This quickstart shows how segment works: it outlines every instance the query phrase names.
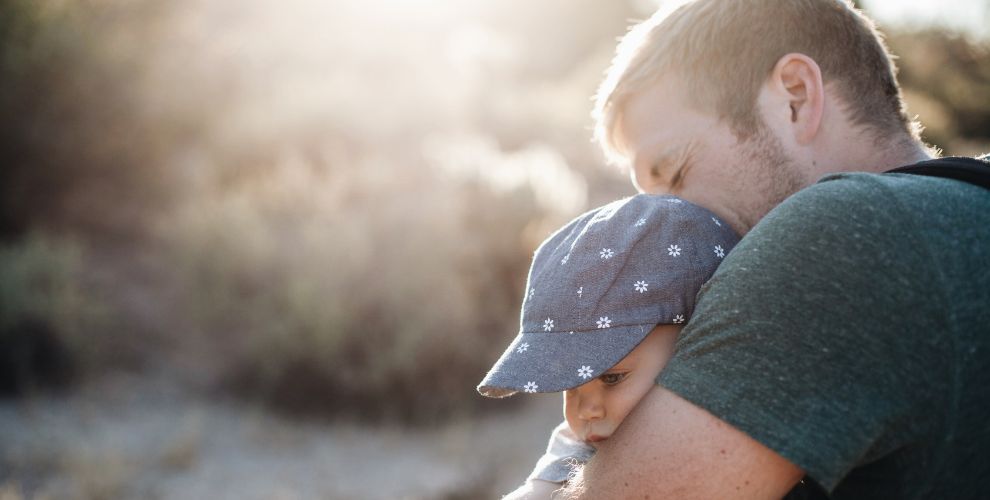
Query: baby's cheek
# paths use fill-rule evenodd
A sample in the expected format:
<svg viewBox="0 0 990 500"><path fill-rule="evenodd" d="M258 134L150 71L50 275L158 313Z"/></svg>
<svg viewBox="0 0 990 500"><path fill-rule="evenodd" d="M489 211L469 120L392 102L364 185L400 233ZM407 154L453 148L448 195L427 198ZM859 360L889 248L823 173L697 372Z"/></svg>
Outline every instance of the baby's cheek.
<svg viewBox="0 0 990 500"><path fill-rule="evenodd" d="M649 391L654 386L652 378L646 378L638 380L631 380L623 393L616 395L621 397L621 402L617 405L621 405L621 419L624 420L628 415Z"/></svg>
<svg viewBox="0 0 990 500"><path fill-rule="evenodd" d="M572 431L577 434L579 430L579 420L577 417L576 399L569 393L572 391L565 391L563 394L563 412L565 420Z"/></svg>

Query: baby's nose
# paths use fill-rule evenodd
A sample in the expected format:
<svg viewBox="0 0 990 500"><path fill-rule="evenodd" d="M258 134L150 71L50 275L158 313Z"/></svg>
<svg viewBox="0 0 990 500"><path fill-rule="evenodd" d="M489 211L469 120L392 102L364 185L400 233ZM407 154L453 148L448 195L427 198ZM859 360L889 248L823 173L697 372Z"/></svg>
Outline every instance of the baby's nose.
<svg viewBox="0 0 990 500"><path fill-rule="evenodd" d="M588 391L580 395L579 410L579 417L584 420L600 419L604 417L605 413L605 409L603 399L600 391Z"/></svg>

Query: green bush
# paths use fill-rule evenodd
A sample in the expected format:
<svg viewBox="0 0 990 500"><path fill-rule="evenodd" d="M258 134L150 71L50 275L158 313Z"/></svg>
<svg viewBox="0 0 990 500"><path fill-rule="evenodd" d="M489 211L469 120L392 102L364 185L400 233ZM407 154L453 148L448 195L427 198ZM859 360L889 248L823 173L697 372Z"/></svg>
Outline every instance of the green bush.
<svg viewBox="0 0 990 500"><path fill-rule="evenodd" d="M82 280L83 253L80 244L39 234L34 234L23 240L0 247L0 329L0 393L24 393L45 385L60 385L70 381L73 375L86 371L102 359L102 330L107 323L107 308L88 291Z"/></svg>

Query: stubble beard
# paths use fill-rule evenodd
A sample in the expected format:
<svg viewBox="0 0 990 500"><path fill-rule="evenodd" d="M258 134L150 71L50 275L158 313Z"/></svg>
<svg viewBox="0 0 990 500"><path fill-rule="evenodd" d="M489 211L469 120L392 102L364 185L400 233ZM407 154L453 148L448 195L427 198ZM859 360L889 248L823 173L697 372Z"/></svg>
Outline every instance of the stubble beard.
<svg viewBox="0 0 990 500"><path fill-rule="evenodd" d="M740 221L744 227L744 232L748 232L754 226L771 210L791 195L812 183L806 176L798 163L787 154L779 140L768 127L760 126L760 130L742 143L742 150L749 167L748 179L744 181L751 192L748 202L740 214Z"/></svg>

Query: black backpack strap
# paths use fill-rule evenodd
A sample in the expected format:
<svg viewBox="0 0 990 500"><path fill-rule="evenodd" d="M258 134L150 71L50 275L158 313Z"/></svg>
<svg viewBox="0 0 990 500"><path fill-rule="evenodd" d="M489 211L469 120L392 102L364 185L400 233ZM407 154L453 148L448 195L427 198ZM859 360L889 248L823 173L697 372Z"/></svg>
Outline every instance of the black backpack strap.
<svg viewBox="0 0 990 500"><path fill-rule="evenodd" d="M948 178L962 181L990 189L990 163L984 160L965 157L943 157L889 170L884 173L903 173Z"/></svg>

